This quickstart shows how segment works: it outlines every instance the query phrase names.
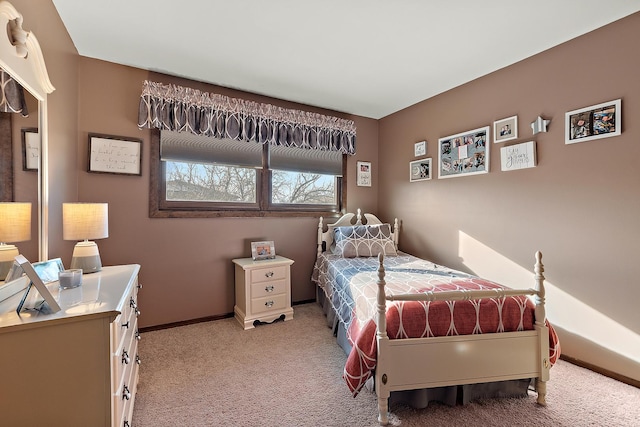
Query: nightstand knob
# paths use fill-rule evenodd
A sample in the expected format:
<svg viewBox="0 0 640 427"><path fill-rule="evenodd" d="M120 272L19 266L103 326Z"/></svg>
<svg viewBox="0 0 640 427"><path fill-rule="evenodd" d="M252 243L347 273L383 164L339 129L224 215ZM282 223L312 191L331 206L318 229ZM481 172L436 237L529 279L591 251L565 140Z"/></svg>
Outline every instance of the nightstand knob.
<svg viewBox="0 0 640 427"><path fill-rule="evenodd" d="M140 330L136 330L135 335L135 339L139 341L140 339L141 341L141 335L139 331Z"/></svg>
<svg viewBox="0 0 640 427"><path fill-rule="evenodd" d="M270 286L266 286L265 289L266 292L273 292L274 288L274 286L272 285L268 285Z"/></svg>
<svg viewBox="0 0 640 427"><path fill-rule="evenodd" d="M139 355L136 355L136 362L139 366L141 363L141 359Z"/></svg>
<svg viewBox="0 0 640 427"><path fill-rule="evenodd" d="M269 307L269 308L273 306L274 305L274 301L272 300L265 302L265 306Z"/></svg>
<svg viewBox="0 0 640 427"><path fill-rule="evenodd" d="M267 272L269 273L265 273L265 277L270 278L274 275L274 272L272 271Z"/></svg>

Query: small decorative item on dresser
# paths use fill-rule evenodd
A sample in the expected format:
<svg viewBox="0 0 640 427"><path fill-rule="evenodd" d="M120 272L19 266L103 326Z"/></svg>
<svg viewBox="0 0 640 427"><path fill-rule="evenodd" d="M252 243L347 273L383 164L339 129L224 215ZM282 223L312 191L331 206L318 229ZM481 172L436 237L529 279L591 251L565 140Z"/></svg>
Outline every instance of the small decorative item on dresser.
<svg viewBox="0 0 640 427"><path fill-rule="evenodd" d="M252 242L251 244L252 260L261 260L272 259L276 257L274 242L272 241L261 241L257 242Z"/></svg>

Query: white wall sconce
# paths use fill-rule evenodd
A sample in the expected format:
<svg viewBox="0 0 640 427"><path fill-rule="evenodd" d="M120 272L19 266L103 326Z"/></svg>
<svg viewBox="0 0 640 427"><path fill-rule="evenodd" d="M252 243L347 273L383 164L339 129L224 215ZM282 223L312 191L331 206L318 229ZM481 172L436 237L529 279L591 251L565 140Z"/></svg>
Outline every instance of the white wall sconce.
<svg viewBox="0 0 640 427"><path fill-rule="evenodd" d="M547 127L549 124L551 120L546 120L544 119L540 116L539 115L535 121L531 123L531 127L534 135L541 132L547 132Z"/></svg>
<svg viewBox="0 0 640 427"><path fill-rule="evenodd" d="M95 242L88 239L99 239L108 237L108 203L63 203L63 240L79 240L74 249L70 269L82 269L84 274L101 271L102 266L98 248Z"/></svg>
<svg viewBox="0 0 640 427"><path fill-rule="evenodd" d="M20 254L16 246L8 243L23 242L31 239L31 203L13 202L0 202L0 280L4 280L9 272L14 262L15 257Z"/></svg>

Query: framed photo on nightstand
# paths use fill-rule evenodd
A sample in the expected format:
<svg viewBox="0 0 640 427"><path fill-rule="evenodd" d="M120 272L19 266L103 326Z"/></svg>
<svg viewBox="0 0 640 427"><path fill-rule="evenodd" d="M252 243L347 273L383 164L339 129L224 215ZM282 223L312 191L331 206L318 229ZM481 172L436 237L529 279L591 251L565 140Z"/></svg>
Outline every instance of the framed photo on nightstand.
<svg viewBox="0 0 640 427"><path fill-rule="evenodd" d="M252 242L251 244L252 260L259 260L274 259L276 255L275 250L274 241L260 241L258 242Z"/></svg>

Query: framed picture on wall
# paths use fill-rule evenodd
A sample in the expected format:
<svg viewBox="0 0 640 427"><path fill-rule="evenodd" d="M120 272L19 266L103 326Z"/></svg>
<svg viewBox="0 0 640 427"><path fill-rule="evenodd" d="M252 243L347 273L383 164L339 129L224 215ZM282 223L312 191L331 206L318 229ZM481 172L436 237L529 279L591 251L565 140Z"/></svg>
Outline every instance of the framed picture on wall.
<svg viewBox="0 0 640 427"><path fill-rule="evenodd" d="M611 101L575 110L565 113L565 144L570 144L621 135L621 98Z"/></svg>
<svg viewBox="0 0 640 427"><path fill-rule="evenodd" d="M431 164L432 158L426 158L424 159L417 160L410 162L409 166L410 172L410 182L422 181L431 179Z"/></svg>
<svg viewBox="0 0 640 427"><path fill-rule="evenodd" d="M88 172L120 174L141 176L141 163L142 143L141 139L89 133L88 168Z"/></svg>
<svg viewBox="0 0 640 427"><path fill-rule="evenodd" d="M494 122L494 143L498 143L516 139L518 136L517 116L518 115L499 120Z"/></svg>
<svg viewBox="0 0 640 427"><path fill-rule="evenodd" d="M488 173L489 169L489 150L487 147L490 137L489 138L490 127L486 126L439 139L438 156L439 179L478 174Z"/></svg>
<svg viewBox="0 0 640 427"><path fill-rule="evenodd" d="M21 131L23 162L23 170L28 171L37 171L39 167L40 136L37 128L23 128Z"/></svg>
<svg viewBox="0 0 640 427"><path fill-rule="evenodd" d="M357 161L357 186L362 186L371 187L371 162Z"/></svg>

